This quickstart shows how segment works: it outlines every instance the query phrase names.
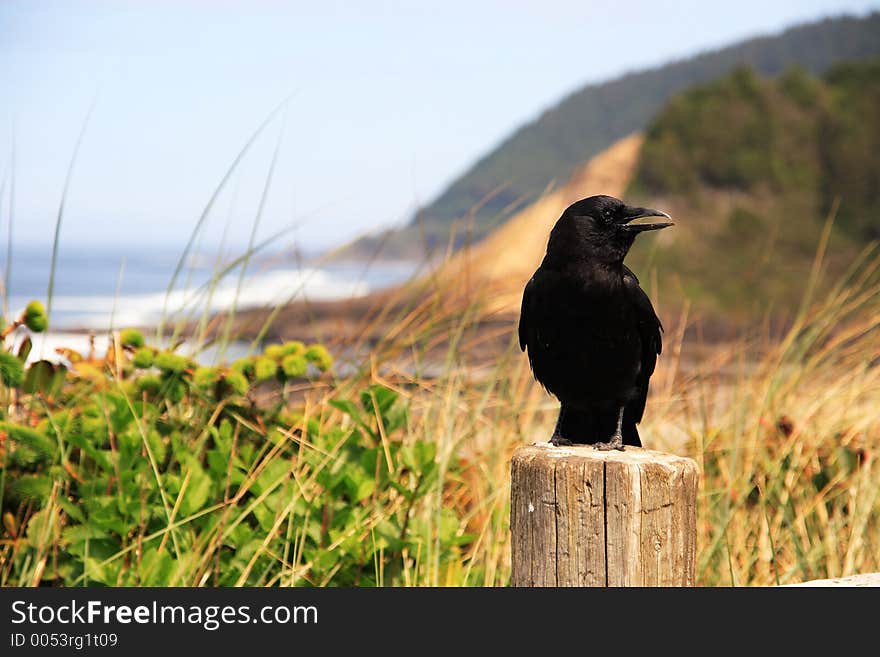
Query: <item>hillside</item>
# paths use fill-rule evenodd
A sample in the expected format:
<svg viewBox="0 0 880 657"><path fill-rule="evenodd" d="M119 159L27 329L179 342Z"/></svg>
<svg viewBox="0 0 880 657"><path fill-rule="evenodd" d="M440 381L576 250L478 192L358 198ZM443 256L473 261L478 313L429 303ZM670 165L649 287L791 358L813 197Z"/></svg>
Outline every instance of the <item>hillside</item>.
<svg viewBox="0 0 880 657"><path fill-rule="evenodd" d="M637 202L647 201L671 210L678 223L674 241L637 245L632 254L635 265L674 272L681 288L675 293L729 314L749 314L772 306L781 311L792 309L799 301L827 215L835 218L828 249L827 268L830 277L841 274L868 242L880 236L880 60L836 65L820 79L794 68L773 79L764 79L743 68L715 82L693 88L672 100L650 125L627 196Z"/></svg>
<svg viewBox="0 0 880 657"><path fill-rule="evenodd" d="M518 313L523 287L543 256L551 228L568 203L598 193L616 195L633 204L654 206L672 213L676 227L638 240L627 260L657 304L671 331L684 304L690 308L690 318L700 317L703 337L730 335L730 328L766 317L777 327L793 315L806 289L828 215L835 216L824 259L825 281L834 281L880 233L880 61L837 64L820 78L794 67L772 79L741 68L717 80L690 88L670 100L642 132L627 136L576 169L566 182L547 192L479 242L456 251L429 274L405 286L353 302L300 304L282 310L271 334L282 339L353 335L379 342L388 328L379 320L428 302L450 316L478 300L503 336ZM266 312L242 313L242 330L251 336L262 325Z"/></svg>
<svg viewBox="0 0 880 657"><path fill-rule="evenodd" d="M518 312L523 288L542 260L550 231L563 210L571 203L583 197L601 193L622 196L632 177L643 141L641 134L634 134L620 140L576 170L567 182L521 211L479 243L456 252L440 270L437 277L460 282L459 288L469 290L480 289L490 299L488 310L506 314Z"/></svg>
<svg viewBox="0 0 880 657"><path fill-rule="evenodd" d="M511 318L518 314L523 287L542 259L550 230L564 208L578 198L597 193L622 194L631 180L643 139L641 135L635 134L623 139L575 171L568 181L522 211L479 243L459 250L434 266L426 266L423 274L400 286L378 291L364 297L336 301L296 302L278 309L242 310L236 314L234 333L251 339L262 332L269 315L278 315L265 332L266 339L318 341L331 345L369 344L375 350L386 344L389 337L410 332L423 323L433 326L439 335L431 338L430 349L433 357L441 361L455 332L452 327L466 315L473 317L479 345L472 354L478 361L502 353L510 344ZM474 307L481 309L477 316L472 315Z"/></svg>
<svg viewBox="0 0 880 657"><path fill-rule="evenodd" d="M876 12L862 18L842 17L794 27L774 36L761 37L645 71L632 73L608 82L585 86L516 131L455 181L438 198L418 212L408 227L359 240L356 246L345 249L347 255L367 256L378 252L387 257L417 254L446 245L453 220L466 218L467 230L459 229L455 244L476 240L540 196L549 185L567 180L573 170L626 135L642 130L670 97L691 86L717 78L744 64L763 75L776 75L794 63L813 73L821 73L840 60L880 55L880 13Z"/></svg>
<svg viewBox="0 0 880 657"><path fill-rule="evenodd" d="M841 274L867 242L880 236L880 59L834 66L821 79L795 67L770 80L742 68L716 81L690 89L671 100L648 126L644 138L636 133L621 140L577 170L567 183L543 196L476 245L459 251L441 270L441 276L459 281L462 289L482 288L490 293L492 309L516 314L523 286L542 258L551 226L570 202L591 194L605 193L672 212L676 228L638 240L628 261L662 302L692 302L696 310L732 320L770 311L779 317L791 312L800 301L827 215L833 211L836 218L826 258L830 276Z"/></svg>

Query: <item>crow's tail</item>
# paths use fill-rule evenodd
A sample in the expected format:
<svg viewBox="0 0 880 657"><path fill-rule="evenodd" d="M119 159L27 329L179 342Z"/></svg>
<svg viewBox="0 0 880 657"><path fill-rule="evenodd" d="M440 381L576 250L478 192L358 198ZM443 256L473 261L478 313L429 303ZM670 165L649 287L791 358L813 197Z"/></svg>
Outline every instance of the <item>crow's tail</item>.
<svg viewBox="0 0 880 657"><path fill-rule="evenodd" d="M642 446L639 434L635 423L631 421L628 423L624 417L624 422L622 427L623 445L629 445L638 447Z"/></svg>

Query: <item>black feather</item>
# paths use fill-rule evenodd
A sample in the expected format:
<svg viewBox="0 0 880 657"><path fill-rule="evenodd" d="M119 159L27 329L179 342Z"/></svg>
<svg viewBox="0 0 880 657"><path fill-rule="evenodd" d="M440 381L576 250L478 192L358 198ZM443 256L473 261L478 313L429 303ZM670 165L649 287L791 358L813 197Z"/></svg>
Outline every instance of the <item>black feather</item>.
<svg viewBox="0 0 880 657"><path fill-rule="evenodd" d="M650 209L629 207L613 197L601 196L581 200L566 210L551 232L546 257L524 289L518 330L520 346L527 354L535 378L561 402L560 417L554 437L555 442L612 444L622 411L621 437L624 444L641 445L636 424L643 419L650 379L662 349L662 326L646 293L642 289L635 274L622 261L638 233L670 224L629 224L634 218L664 214Z"/></svg>

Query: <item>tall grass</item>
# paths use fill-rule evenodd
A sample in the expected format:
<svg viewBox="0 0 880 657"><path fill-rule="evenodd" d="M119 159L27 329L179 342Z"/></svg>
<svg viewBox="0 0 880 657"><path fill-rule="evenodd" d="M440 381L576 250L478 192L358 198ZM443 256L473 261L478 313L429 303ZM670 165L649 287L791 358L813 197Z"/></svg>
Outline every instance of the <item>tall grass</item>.
<svg viewBox="0 0 880 657"><path fill-rule="evenodd" d="M808 299L782 339L763 336L758 325L746 338L724 345L700 345L696 338L684 341L687 307L683 308L680 330L673 331L654 378L642 433L646 446L695 457L702 472L698 512L698 582L702 585L767 585L880 570L880 473L877 458L880 445L880 286L877 275L880 259L870 246L846 275L817 300ZM476 535L458 564L441 573L424 565L409 569L407 583L504 585L509 575L509 457L517 445L549 437L558 405L535 384L513 337L513 318L509 319L507 348L482 361L475 358L489 337L477 304L448 319L428 311L420 315L424 325L408 318L413 336L424 330L425 337L412 341L426 346L437 333L448 335L446 368L433 380L408 374L424 355L418 353L380 375L381 365L374 362L370 378L385 381L391 379L413 402L412 438L437 441L440 455L457 453L468 464L461 478L447 480L432 504L419 511L434 518L451 502L465 510L460 531ZM397 336L375 350L396 355ZM814 271L821 276L821 248Z"/></svg>
<svg viewBox="0 0 880 657"><path fill-rule="evenodd" d="M327 345L343 362L320 378L287 377L281 385L254 385L247 394L209 394L191 378L177 401L139 387L118 332L106 357L70 377L64 389L28 393L25 407L6 401L0 438L0 507L0 585L80 584L505 586L509 581L509 461L518 445L548 438L559 405L536 384L515 339L515 317L489 311L495 290L439 274L386 293L374 307L352 311L345 331ZM876 460L880 449L880 256L869 246L839 282L822 282L823 262L831 227L829 219L798 311L783 336L766 336L759 324L735 343L704 345L687 303L681 306L654 376L642 433L646 446L695 457L701 469L698 528L698 582L702 585L767 585L880 570L880 474ZM193 330L197 347L236 339L236 311L209 319L207 310L193 307L177 316L171 340ZM251 256L279 236L256 243L256 231L278 153L276 146L247 251L219 268L195 297L207 306L218 281L240 267L239 289ZM218 196L251 145L281 109L279 105L247 141L199 217L167 290L171 293ZM266 311L248 337L256 351L271 326L287 312L281 305ZM50 304L60 228L79 135L57 217L49 295ZM107 507L87 508L86 488ZM24 444L26 454L13 464L10 456ZM117 526L101 513L129 518ZM88 526L92 514L107 526ZM164 319L155 338L165 339ZM76 567L65 557L77 551Z"/></svg>
<svg viewBox="0 0 880 657"><path fill-rule="evenodd" d="M514 339L515 318L487 315L480 292L463 300L437 278L401 290L361 318L354 335L381 335L380 340L344 340L330 348L349 357L346 374L267 391L269 402L285 401L292 413L278 431L263 430L242 413L234 416L234 436L249 431L264 437L247 472L239 478L223 476L222 494L194 512L187 512L187 489L204 471L183 459L171 488L142 425L144 451L164 502L160 529L135 526L120 550L88 557L92 574L116 567L119 583L149 583L151 569L163 570L163 585L507 585L509 578L509 458L518 445L548 437L558 405L535 383ZM822 297L806 303L781 340L754 332L733 344L705 346L684 329L688 309L682 309L680 329L672 331L655 375L642 433L646 446L694 457L702 473L698 509L698 582L702 585L767 585L880 570L880 475L876 461L880 444L880 339L880 256L867 248L859 262ZM0 584L37 584L47 580L53 562L67 548L61 519L70 511L61 485L51 487L35 524L36 504L5 516L6 532L0 545ZM334 507L333 476L350 456L352 428L370 425L364 434L375 457L375 481L396 482L389 486L373 485L369 494L350 504L357 519L325 532L343 510ZM183 440L194 455L210 448L227 401L188 411L192 433ZM377 391L391 391L407 411L392 422L376 400ZM242 526L260 527L248 547L229 560L229 543ZM412 464L414 450L430 443L431 477ZM367 400L357 416L346 403L359 397ZM88 567L74 583L90 582ZM69 443L62 448L70 457L77 452Z"/></svg>

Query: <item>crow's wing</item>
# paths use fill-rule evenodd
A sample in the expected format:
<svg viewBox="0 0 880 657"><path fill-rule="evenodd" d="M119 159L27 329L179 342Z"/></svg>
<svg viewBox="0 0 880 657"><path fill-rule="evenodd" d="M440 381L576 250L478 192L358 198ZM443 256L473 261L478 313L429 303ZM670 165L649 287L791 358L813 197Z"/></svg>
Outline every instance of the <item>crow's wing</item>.
<svg viewBox="0 0 880 657"><path fill-rule="evenodd" d="M527 350L531 362L537 350L543 351L558 343L559 332L565 329L564 323L559 317L559 312L565 312L565 304L567 288L561 283L559 274L555 271L539 268L526 285L523 294L518 330L521 350Z"/></svg>
<svg viewBox="0 0 880 657"><path fill-rule="evenodd" d="M629 299L635 308L641 345L641 366L638 379L639 393L626 408L626 419L636 422L640 422L643 416L647 396L649 380L655 369L657 357L662 353L662 332L663 328L647 295L640 286L638 279L633 272L624 265L624 284Z"/></svg>
<svg viewBox="0 0 880 657"><path fill-rule="evenodd" d="M534 308L536 280L537 272L526 285L523 294L521 306L521 312L518 326L519 342L521 350L524 351L534 335Z"/></svg>

